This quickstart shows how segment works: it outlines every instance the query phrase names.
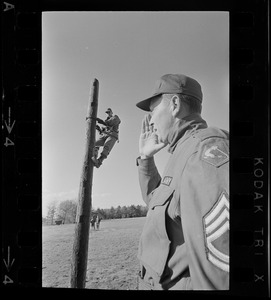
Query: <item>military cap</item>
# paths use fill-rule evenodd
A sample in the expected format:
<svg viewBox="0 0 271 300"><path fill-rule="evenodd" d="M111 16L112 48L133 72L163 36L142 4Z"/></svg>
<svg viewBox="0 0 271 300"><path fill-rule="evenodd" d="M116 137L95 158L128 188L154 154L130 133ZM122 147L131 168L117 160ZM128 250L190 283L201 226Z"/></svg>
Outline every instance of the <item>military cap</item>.
<svg viewBox="0 0 271 300"><path fill-rule="evenodd" d="M150 111L150 103L152 99L163 94L173 94L178 93L187 95L192 96L201 102L202 102L203 95L200 84L194 79L185 75L181 74L167 74L162 76L158 81L157 79L155 86L154 91L152 96L148 98L137 103L136 106L141 109L146 111Z"/></svg>
<svg viewBox="0 0 271 300"><path fill-rule="evenodd" d="M113 109L109 108L104 112L107 113L112 112L112 110Z"/></svg>

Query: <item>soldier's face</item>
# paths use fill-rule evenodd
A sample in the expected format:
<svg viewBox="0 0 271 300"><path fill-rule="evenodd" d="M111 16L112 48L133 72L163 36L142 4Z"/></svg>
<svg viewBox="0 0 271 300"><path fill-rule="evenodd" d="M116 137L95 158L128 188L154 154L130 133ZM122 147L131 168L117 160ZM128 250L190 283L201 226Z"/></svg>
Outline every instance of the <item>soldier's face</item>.
<svg viewBox="0 0 271 300"><path fill-rule="evenodd" d="M150 125L153 125L153 128L157 135L159 140L159 142L168 143L168 135L170 130L174 123L174 119L172 115L171 105L169 99L162 95L162 96L157 99L152 100L151 105L150 103L151 114Z"/></svg>

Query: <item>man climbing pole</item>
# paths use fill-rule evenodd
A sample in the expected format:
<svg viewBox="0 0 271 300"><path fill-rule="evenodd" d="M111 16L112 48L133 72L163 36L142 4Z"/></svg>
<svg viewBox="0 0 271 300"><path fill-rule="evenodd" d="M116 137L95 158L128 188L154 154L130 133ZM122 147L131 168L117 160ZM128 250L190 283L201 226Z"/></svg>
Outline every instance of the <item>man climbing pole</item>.
<svg viewBox="0 0 271 300"><path fill-rule="evenodd" d="M95 143L93 151L93 155L92 160L95 167L98 168L102 165L103 160L107 158L118 138L119 129L119 125L121 122L120 118L116 115L114 115L112 109L108 108L105 113L109 115L108 116L103 122L103 120L99 118L95 118L96 121L100 124L106 126L101 128L99 125L96 125L96 129L99 131L100 137ZM99 149L101 147L103 146L103 149L101 153L99 158L98 159Z"/></svg>

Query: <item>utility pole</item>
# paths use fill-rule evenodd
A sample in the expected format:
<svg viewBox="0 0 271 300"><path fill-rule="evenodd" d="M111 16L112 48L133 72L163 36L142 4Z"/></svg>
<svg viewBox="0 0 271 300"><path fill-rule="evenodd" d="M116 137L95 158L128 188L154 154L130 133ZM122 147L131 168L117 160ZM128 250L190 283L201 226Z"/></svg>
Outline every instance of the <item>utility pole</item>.
<svg viewBox="0 0 271 300"><path fill-rule="evenodd" d="M90 90L90 96L88 106L86 121L86 146L80 183L78 205L77 210L75 232L72 256L71 269L71 288L85 288L88 254L89 231L90 225L90 218L92 199L93 164L91 159L95 141L96 123L95 118L97 117L98 99L99 83L97 79L93 79Z"/></svg>

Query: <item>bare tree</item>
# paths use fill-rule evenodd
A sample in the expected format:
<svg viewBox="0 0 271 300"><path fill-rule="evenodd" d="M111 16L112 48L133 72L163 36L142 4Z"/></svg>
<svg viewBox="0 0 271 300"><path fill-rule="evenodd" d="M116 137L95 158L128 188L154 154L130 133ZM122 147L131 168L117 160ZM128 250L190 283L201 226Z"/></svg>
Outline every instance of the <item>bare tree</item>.
<svg viewBox="0 0 271 300"><path fill-rule="evenodd" d="M62 218L63 223L69 222L74 223L75 221L76 216L77 202L76 202L73 200L65 200L60 203L58 207L58 216L61 220Z"/></svg>
<svg viewBox="0 0 271 300"><path fill-rule="evenodd" d="M57 201L55 200L51 202L50 202L47 207L48 211L47 213L47 217L46 217L47 219L50 223L52 225L54 224L54 220L57 210Z"/></svg>
<svg viewBox="0 0 271 300"><path fill-rule="evenodd" d="M73 200L73 204L70 214L72 219L72 223L75 223L76 219L77 209L78 204L77 201Z"/></svg>

